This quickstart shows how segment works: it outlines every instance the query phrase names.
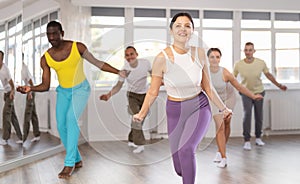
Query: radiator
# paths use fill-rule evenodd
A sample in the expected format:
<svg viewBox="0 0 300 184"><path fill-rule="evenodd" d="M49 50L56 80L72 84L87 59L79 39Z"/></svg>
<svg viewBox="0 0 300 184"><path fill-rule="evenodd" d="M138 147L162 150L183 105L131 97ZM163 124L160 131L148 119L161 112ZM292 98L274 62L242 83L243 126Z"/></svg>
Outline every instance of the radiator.
<svg viewBox="0 0 300 184"><path fill-rule="evenodd" d="M300 105L298 101L299 100L288 100L289 98L285 97L287 98L282 98L270 100L270 104L271 126L271 130L300 130Z"/></svg>

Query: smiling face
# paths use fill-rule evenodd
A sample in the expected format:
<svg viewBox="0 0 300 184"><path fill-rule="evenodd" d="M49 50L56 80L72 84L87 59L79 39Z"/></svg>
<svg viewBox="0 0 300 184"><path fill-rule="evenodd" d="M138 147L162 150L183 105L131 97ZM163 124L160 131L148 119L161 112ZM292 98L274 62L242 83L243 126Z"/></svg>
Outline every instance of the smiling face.
<svg viewBox="0 0 300 184"><path fill-rule="evenodd" d="M214 67L219 66L220 60L221 60L221 56L220 52L216 51L211 51L208 57L210 65L210 66Z"/></svg>
<svg viewBox="0 0 300 184"><path fill-rule="evenodd" d="M251 59L252 59L255 52L254 46L252 45L245 45L244 51L246 58L250 60Z"/></svg>
<svg viewBox="0 0 300 184"><path fill-rule="evenodd" d="M125 58L129 64L134 64L136 63L138 54L135 49L131 48L127 48L125 51Z"/></svg>
<svg viewBox="0 0 300 184"><path fill-rule="evenodd" d="M172 34L174 38L174 42L188 42L190 39L194 29L193 30L193 25L189 17L185 16L179 16L175 21L172 26L171 30L171 34Z"/></svg>
<svg viewBox="0 0 300 184"><path fill-rule="evenodd" d="M59 29L59 27L55 26L51 26L47 28L47 37L50 44L54 47L58 47L62 41L63 39L64 32Z"/></svg>

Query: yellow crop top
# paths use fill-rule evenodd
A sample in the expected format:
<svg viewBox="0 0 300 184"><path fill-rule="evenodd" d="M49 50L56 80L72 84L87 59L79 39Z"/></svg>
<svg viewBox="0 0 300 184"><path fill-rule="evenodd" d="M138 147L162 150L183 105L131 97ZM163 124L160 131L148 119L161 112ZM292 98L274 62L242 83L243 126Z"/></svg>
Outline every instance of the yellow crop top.
<svg viewBox="0 0 300 184"><path fill-rule="evenodd" d="M52 58L48 52L45 52L45 56L47 64L57 72L59 84L64 88L70 88L75 86L79 84L85 80L86 78L83 69L83 59L80 54L78 50L76 42L73 42L72 47L70 54L65 60L61 61L56 61Z"/></svg>

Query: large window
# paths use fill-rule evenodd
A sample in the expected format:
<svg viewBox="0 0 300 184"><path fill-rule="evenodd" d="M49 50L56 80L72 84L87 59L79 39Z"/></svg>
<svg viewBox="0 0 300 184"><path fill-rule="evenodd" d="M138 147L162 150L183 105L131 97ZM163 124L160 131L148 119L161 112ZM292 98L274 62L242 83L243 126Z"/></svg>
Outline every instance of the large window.
<svg viewBox="0 0 300 184"><path fill-rule="evenodd" d="M124 59L124 48L128 45L134 45L137 49L139 53L139 57L144 57L152 61L154 57L163 48L172 43L172 38L169 32L169 22L174 15L179 12L188 12L192 15L195 26L195 30L190 42L191 45L204 47L205 50L214 47L220 48L222 52L222 56L221 65L232 71L235 62L245 57L243 50L246 42L253 42L255 46L256 51L254 56L263 59L266 63L270 71L276 78L279 82L288 83L299 83L300 48L300 14L298 13L238 11L207 10L165 9L129 8L101 8L92 8L91 26L93 46L92 45L93 53L99 54L97 56L118 68L122 67ZM103 86L115 82L116 76L114 75L100 72L96 68L93 72L93 77L96 82ZM271 82L263 76L263 82L267 83Z"/></svg>

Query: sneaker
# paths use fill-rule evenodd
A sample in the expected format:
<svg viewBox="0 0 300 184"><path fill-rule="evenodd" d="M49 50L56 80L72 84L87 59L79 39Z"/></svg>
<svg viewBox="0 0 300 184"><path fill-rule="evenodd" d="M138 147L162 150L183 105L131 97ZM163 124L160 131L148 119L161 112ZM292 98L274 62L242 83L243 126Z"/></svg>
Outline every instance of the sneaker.
<svg viewBox="0 0 300 184"><path fill-rule="evenodd" d="M3 139L0 140L0 145L7 145L8 143L8 141Z"/></svg>
<svg viewBox="0 0 300 184"><path fill-rule="evenodd" d="M264 146L266 144L260 139L262 138L256 138L256 145L260 146Z"/></svg>
<svg viewBox="0 0 300 184"><path fill-rule="evenodd" d="M223 168L227 167L227 158L222 158L221 160L217 165L217 167Z"/></svg>
<svg viewBox="0 0 300 184"><path fill-rule="evenodd" d="M144 146L137 146L137 147L134 151L133 149L133 153L140 153L144 151Z"/></svg>
<svg viewBox="0 0 300 184"><path fill-rule="evenodd" d="M128 142L128 146L131 147L137 148L139 146L136 145L132 142Z"/></svg>
<svg viewBox="0 0 300 184"><path fill-rule="evenodd" d="M17 140L16 143L18 144L22 144L23 142L23 140Z"/></svg>
<svg viewBox="0 0 300 184"><path fill-rule="evenodd" d="M222 158L221 153L219 152L217 152L215 157L213 161L216 162L221 162Z"/></svg>
<svg viewBox="0 0 300 184"><path fill-rule="evenodd" d="M250 151L251 150L251 146L250 141L246 141L244 144L243 148L245 149L243 150L249 150Z"/></svg>
<svg viewBox="0 0 300 184"><path fill-rule="evenodd" d="M36 136L38 137L34 137L32 140L31 138L31 142L36 142L40 140L40 136Z"/></svg>

